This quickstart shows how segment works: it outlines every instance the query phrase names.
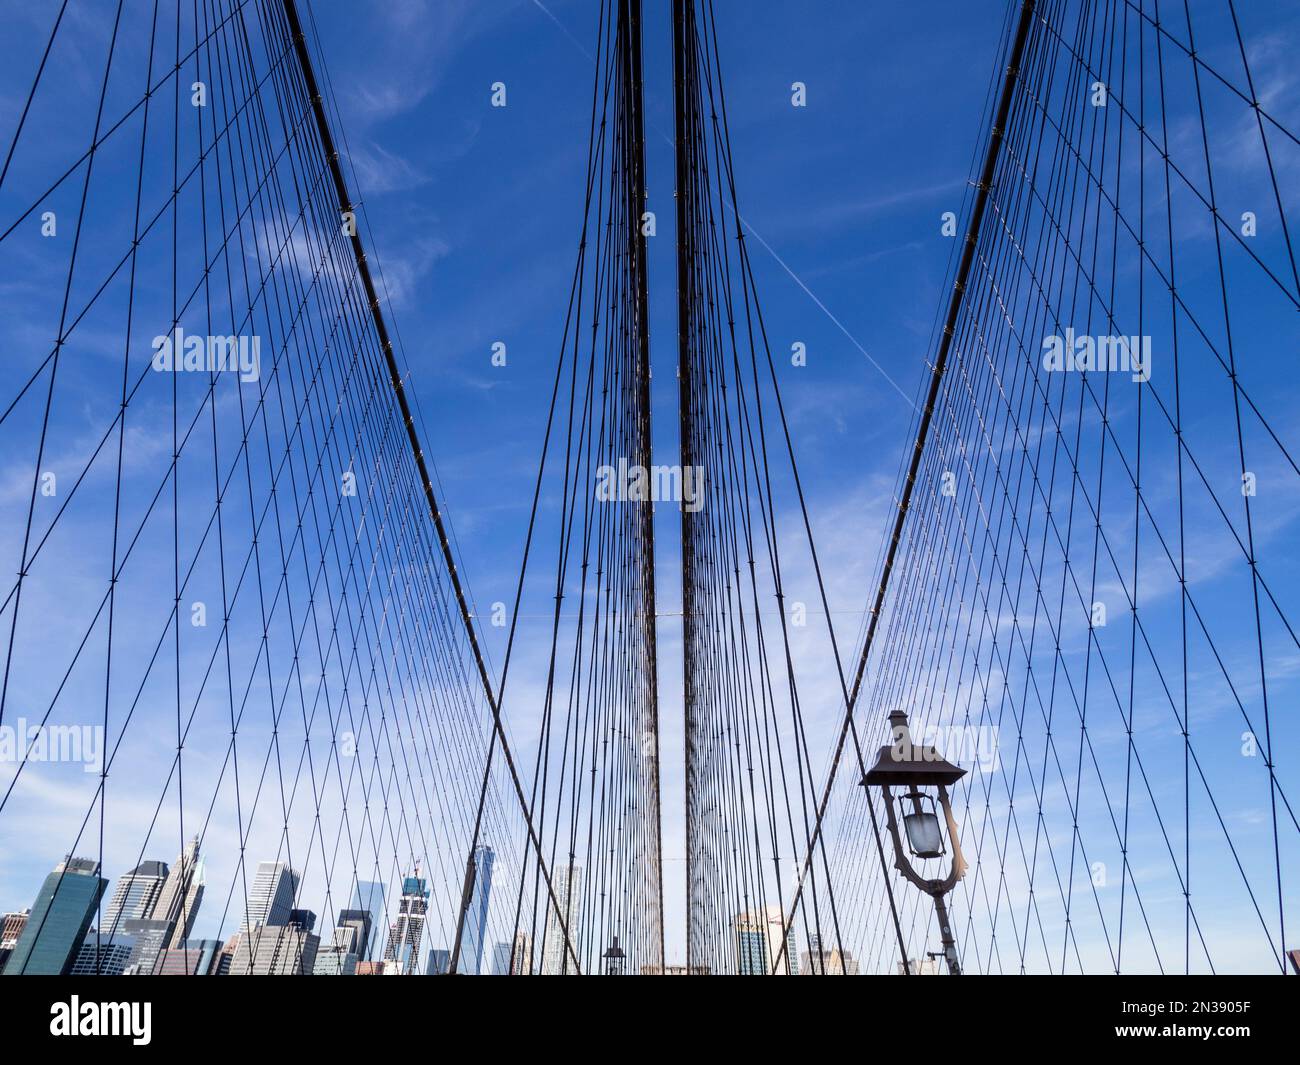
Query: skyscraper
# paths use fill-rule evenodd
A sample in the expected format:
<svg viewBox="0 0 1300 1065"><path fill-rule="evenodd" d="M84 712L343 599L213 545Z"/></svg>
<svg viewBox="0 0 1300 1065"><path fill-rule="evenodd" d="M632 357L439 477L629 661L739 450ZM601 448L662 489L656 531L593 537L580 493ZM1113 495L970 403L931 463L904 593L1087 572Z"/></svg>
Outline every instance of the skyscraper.
<svg viewBox="0 0 1300 1065"><path fill-rule="evenodd" d="M143 914L145 918L174 923L164 949L181 948L191 932L204 892L204 866L199 854L199 837L196 835L182 853L167 875L151 913Z"/></svg>
<svg viewBox="0 0 1300 1065"><path fill-rule="evenodd" d="M30 915L30 911L5 913L0 920L0 973L3 973L5 966Z"/></svg>
<svg viewBox="0 0 1300 1065"><path fill-rule="evenodd" d="M393 962L393 966L386 965L385 971L406 974L418 963L422 933L425 922L429 895L427 881L419 877L418 862L412 874L404 878L397 919L391 925L383 959L386 963Z"/></svg>
<svg viewBox="0 0 1300 1065"><path fill-rule="evenodd" d="M155 971L157 975L211 975L222 946L221 940L205 939L190 939L188 948L164 950L158 960Z"/></svg>
<svg viewBox="0 0 1300 1065"><path fill-rule="evenodd" d="M571 942L576 933L575 920L578 900L581 893L582 867L571 864L552 868L552 880L559 909L553 905L549 907L543 943L542 975L576 975L574 961L566 944L564 928L568 927ZM559 918L561 913L565 914L563 924ZM574 941L573 950L578 950Z"/></svg>
<svg viewBox="0 0 1300 1065"><path fill-rule="evenodd" d="M229 975L232 961L239 944L244 937L244 933L236 932L230 937L220 949L212 963L211 975Z"/></svg>
<svg viewBox="0 0 1300 1065"><path fill-rule="evenodd" d="M320 976L332 976L337 975L348 976L355 975L358 962L355 954L341 948L337 942L327 946L320 946L317 951L311 975Z"/></svg>
<svg viewBox="0 0 1300 1065"><path fill-rule="evenodd" d="M174 921L147 919L129 919L122 922L121 933L132 939L134 944L128 966L127 975L154 975L160 957L167 948L167 943L171 941L175 928Z"/></svg>
<svg viewBox="0 0 1300 1065"><path fill-rule="evenodd" d="M229 964L228 975L309 975L313 973L319 946L319 938L311 932L316 917L311 911L291 910L291 917L286 923L258 925L240 935Z"/></svg>
<svg viewBox="0 0 1300 1065"><path fill-rule="evenodd" d="M159 861L145 861L118 879L110 901L103 914L102 927L106 933L115 934L124 931L124 921L146 919L151 917L168 875L167 863Z"/></svg>
<svg viewBox="0 0 1300 1065"><path fill-rule="evenodd" d="M426 971L426 975L445 975L449 973L450 963L450 951L446 949L433 948L429 953Z"/></svg>
<svg viewBox="0 0 1300 1065"><path fill-rule="evenodd" d="M122 975L130 960L134 947L134 941L131 936L119 934L110 935L107 931L97 932L93 928L87 934L74 958L69 974L74 976L85 975Z"/></svg>
<svg viewBox="0 0 1300 1065"><path fill-rule="evenodd" d="M284 862L264 861L259 864L249 895L246 914L240 930L247 931L258 925L271 925L282 926L288 924L301 876Z"/></svg>
<svg viewBox="0 0 1300 1065"><path fill-rule="evenodd" d="M364 914L364 922L344 922L344 913L358 913L362 911L343 911L336 925L332 942L318 950L312 975L354 975L358 959L357 951L369 927L369 916Z"/></svg>
<svg viewBox="0 0 1300 1065"><path fill-rule="evenodd" d="M515 934L510 963L509 975L531 975L533 962L532 941L527 933L520 931Z"/></svg>
<svg viewBox="0 0 1300 1065"><path fill-rule="evenodd" d="M31 909L31 913L19 937L4 970L4 975L64 975L70 970L80 949L107 884L100 875L98 862L69 856L48 875Z"/></svg>
<svg viewBox="0 0 1300 1065"><path fill-rule="evenodd" d="M507 942L496 942L493 947L492 955L491 976L511 975L512 944Z"/></svg>
<svg viewBox="0 0 1300 1065"><path fill-rule="evenodd" d="M808 937L808 950L801 955L799 970L804 975L857 975L859 971L858 963L854 959L852 953L846 950L842 952L838 947L827 947L822 945L820 936L811 933Z"/></svg>
<svg viewBox="0 0 1300 1065"><path fill-rule="evenodd" d="M776 963L775 975L798 974L798 968L793 929L786 939L786 948L782 955L781 948L784 931L783 913L780 907L768 907L763 910L738 914L735 923L737 942L737 972L741 975L765 975L773 973L773 964Z"/></svg>
<svg viewBox="0 0 1300 1065"><path fill-rule="evenodd" d="M362 910L370 914L369 939L361 946L359 957L363 960L370 960L375 950L380 931L386 927L385 915L386 886L382 883L367 881L358 881L348 910Z"/></svg>
<svg viewBox="0 0 1300 1065"><path fill-rule="evenodd" d="M528 932L515 932L515 941L511 943L495 943L491 949L491 973L496 977L523 977L528 974L533 962L532 953L529 948Z"/></svg>
<svg viewBox="0 0 1300 1065"><path fill-rule="evenodd" d="M373 941L374 923L372 914L366 909L350 908L340 911L336 923L336 928L340 930L349 929L353 932L350 950L360 960L367 960L369 945Z"/></svg>
<svg viewBox="0 0 1300 1065"><path fill-rule="evenodd" d="M465 892L468 902L465 912L456 972L462 975L478 975L481 971L483 950L487 927L488 908L495 855L491 847L480 845L474 851L466 872Z"/></svg>

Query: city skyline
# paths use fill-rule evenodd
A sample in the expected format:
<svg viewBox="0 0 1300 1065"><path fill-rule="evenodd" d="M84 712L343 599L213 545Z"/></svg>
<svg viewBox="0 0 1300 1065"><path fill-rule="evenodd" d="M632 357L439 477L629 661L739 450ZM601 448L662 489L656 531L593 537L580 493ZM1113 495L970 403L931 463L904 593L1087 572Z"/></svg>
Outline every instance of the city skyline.
<svg viewBox="0 0 1300 1065"><path fill-rule="evenodd" d="M106 909L122 929L101 935L95 927L89 889L74 892L62 887L66 874L98 879L100 900L111 882L98 876L96 862L69 857L49 875L31 910L4 914L4 929L17 928L20 940L33 910L38 914L34 932L41 928L41 914L57 907L64 911L45 918L45 925L58 928L57 938L28 936L15 970L31 971L31 965L71 975L185 974L354 975L367 960L365 946L374 938L373 911L357 908L340 910L328 937L315 933L316 913L295 907L300 876L284 862L259 861L249 898L249 907L236 932L223 944L220 939L196 940L181 948L174 932L178 918L159 919L157 913L171 911L180 887L164 896L162 882L170 880L166 862L144 861L119 878ZM396 913L387 927L381 973L404 975L448 974L451 951L435 946L421 952L428 894L417 863L404 879ZM742 975L766 974L779 950L784 919L780 910L770 907L756 914L736 915L736 971ZM857 963L836 948L822 948L816 935L808 937L807 949L797 954L793 930L786 939L794 973L857 973ZM522 975L534 971L529 935L518 931L513 941L492 944L487 975ZM468 881L466 922L481 934L490 890L491 848L484 845L476 850L474 870L486 870ZM569 967L558 922L549 919L538 973L560 976ZM582 878L582 867L565 868L558 882L558 893L570 921ZM459 975L480 975L482 956L463 942ZM177 861L200 868L197 837ZM353 899L382 897L379 884L358 886ZM88 924L80 935L69 934L73 917ZM784 960L775 968L778 975L790 975L792 965ZM35 949L42 958L33 963L23 960ZM0 956L0 974L5 974L8 954Z"/></svg>

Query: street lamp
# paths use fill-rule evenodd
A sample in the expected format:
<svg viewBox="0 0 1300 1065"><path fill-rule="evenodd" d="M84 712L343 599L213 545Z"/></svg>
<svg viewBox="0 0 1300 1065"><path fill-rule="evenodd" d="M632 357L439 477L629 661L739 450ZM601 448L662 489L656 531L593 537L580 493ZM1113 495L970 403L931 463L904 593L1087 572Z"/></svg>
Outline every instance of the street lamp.
<svg viewBox="0 0 1300 1065"><path fill-rule="evenodd" d="M617 936L613 936L611 946L603 953L603 958L606 964L605 975L623 975L625 964L625 954L621 947Z"/></svg>
<svg viewBox="0 0 1300 1065"><path fill-rule="evenodd" d="M889 715L893 743L880 748L876 763L861 782L865 787L878 786L882 791L888 827L895 851L895 867L910 881L933 898L950 973L960 976L960 966L944 898L964 875L966 864L960 850L956 823L951 810L947 788L965 775L965 771L944 759L935 748L914 745L911 737L906 713L898 709ZM913 859L928 860L941 859L946 853L940 816L941 809L952 851L948 874L940 878L927 878L915 869ZM891 787L905 790L897 797L903 824L903 837L900 833ZM937 789L937 802L934 794L921 789Z"/></svg>

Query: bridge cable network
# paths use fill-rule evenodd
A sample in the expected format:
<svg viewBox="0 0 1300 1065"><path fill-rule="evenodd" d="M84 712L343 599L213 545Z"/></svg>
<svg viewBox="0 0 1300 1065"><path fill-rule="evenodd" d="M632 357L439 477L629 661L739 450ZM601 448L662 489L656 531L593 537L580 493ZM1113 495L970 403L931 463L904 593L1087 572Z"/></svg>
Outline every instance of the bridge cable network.
<svg viewBox="0 0 1300 1065"><path fill-rule="evenodd" d="M291 920L336 944L343 910L370 909L385 932L355 952L409 974L435 943L445 972L482 972L489 942L510 974L665 971L658 605L648 290L641 0L599 0L580 234L500 673L489 660L373 251L312 19L291 0L132 0L56 8L0 161L0 240L6 289L24 308L0 405L0 452L12 457L0 538L10 577L0 589L0 724L18 728L22 751L0 767L0 836L21 865L40 863L50 842L105 869L134 869L165 847L195 884L163 918L170 947L192 943L199 903L232 972L251 970L268 931ZM966 771L952 798L967 871L948 899L962 969L971 973L1283 970L1297 921L1296 682L1300 585L1291 555L1300 497L1289 364L1300 301L1290 210L1300 158L1296 100L1275 48L1233 0L1016 0L1008 4L964 203L946 224L955 244L858 632L842 631L844 536L828 547L824 484L796 455L801 423L748 253L714 0L670 4L673 64L687 972L923 972L938 935L929 901L897 873L880 794L859 785L895 711ZM76 737L90 715L105 741L94 773L45 760L55 729ZM111 906L96 919L95 962L108 958L128 918ZM523 634L526 600L550 596L543 639Z"/></svg>

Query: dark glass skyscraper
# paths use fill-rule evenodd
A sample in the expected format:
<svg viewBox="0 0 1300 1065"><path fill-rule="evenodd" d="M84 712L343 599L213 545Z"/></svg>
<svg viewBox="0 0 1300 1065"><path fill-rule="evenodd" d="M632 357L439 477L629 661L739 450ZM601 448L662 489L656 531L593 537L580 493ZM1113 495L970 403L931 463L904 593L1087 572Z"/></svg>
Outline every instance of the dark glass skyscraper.
<svg viewBox="0 0 1300 1065"><path fill-rule="evenodd" d="M107 884L99 874L99 863L87 859L68 857L47 877L32 907L30 916L4 969L4 975L62 975L69 972L80 950Z"/></svg>
<svg viewBox="0 0 1300 1065"><path fill-rule="evenodd" d="M371 942L374 928L372 915L368 910L357 908L340 910L336 923L336 929L352 929L354 933L349 950L357 955L358 959L365 960L369 944Z"/></svg>
<svg viewBox="0 0 1300 1065"><path fill-rule="evenodd" d="M366 881L358 881L350 905L349 910L363 910L370 915L368 939L360 948L358 952L360 960L370 960L373 955L376 940L379 934L387 925L385 913L386 886L382 883Z"/></svg>
<svg viewBox="0 0 1300 1065"><path fill-rule="evenodd" d="M465 915L460 948L456 969L457 973L463 975L480 975L487 926L488 908L495 854L490 847L481 845L475 849L471 865L466 875L472 877L472 883L468 886L470 898Z"/></svg>

